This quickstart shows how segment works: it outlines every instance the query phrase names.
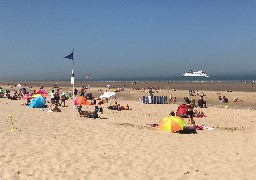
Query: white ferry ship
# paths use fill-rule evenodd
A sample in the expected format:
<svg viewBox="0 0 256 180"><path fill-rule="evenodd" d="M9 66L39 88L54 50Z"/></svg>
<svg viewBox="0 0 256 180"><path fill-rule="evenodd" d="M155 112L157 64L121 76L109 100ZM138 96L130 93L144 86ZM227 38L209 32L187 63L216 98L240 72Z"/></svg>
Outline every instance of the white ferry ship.
<svg viewBox="0 0 256 180"><path fill-rule="evenodd" d="M191 69L189 72L183 74L182 76L189 77L209 77L208 74L202 71L197 71L193 72Z"/></svg>

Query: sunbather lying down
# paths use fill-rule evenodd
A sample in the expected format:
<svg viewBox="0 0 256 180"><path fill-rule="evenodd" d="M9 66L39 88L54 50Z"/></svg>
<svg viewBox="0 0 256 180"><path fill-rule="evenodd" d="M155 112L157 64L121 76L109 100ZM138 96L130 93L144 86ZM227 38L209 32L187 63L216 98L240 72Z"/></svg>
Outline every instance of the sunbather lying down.
<svg viewBox="0 0 256 180"><path fill-rule="evenodd" d="M92 112L88 111L80 111L79 114L80 116L90 118L95 118L93 119L99 118L99 116L97 112L95 111Z"/></svg>
<svg viewBox="0 0 256 180"><path fill-rule="evenodd" d="M128 104L125 106L120 106L119 104L119 110L131 110Z"/></svg>
<svg viewBox="0 0 256 180"><path fill-rule="evenodd" d="M102 100L98 102L98 105L100 105L104 104L104 100Z"/></svg>
<svg viewBox="0 0 256 180"><path fill-rule="evenodd" d="M113 110L119 110L117 111L126 110L131 110L131 109L128 104L126 106L122 106L119 104L115 105L115 104L112 106L108 106L108 109Z"/></svg>
<svg viewBox="0 0 256 180"><path fill-rule="evenodd" d="M77 107L79 115L84 117L91 118L95 118L93 119L99 118L98 112L102 112L100 113L103 114L103 109L101 107L95 106L95 111L92 112L88 111L82 111L82 106L79 106Z"/></svg>

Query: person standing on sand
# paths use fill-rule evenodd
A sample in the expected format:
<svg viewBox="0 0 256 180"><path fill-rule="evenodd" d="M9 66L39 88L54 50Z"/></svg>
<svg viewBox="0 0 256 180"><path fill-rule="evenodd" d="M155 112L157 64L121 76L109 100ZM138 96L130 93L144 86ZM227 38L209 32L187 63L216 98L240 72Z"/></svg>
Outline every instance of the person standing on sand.
<svg viewBox="0 0 256 180"><path fill-rule="evenodd" d="M84 97L85 91L85 89L83 85L80 91L81 94L80 95Z"/></svg>
<svg viewBox="0 0 256 180"><path fill-rule="evenodd" d="M54 90L52 90L51 95L51 104L54 104L55 102L55 95Z"/></svg>
<svg viewBox="0 0 256 180"><path fill-rule="evenodd" d="M71 90L69 90L69 97L71 97L73 95Z"/></svg>
<svg viewBox="0 0 256 180"><path fill-rule="evenodd" d="M195 122L193 118L194 113L193 110L195 106L196 108L195 100L193 99L191 99L191 101L188 105L187 103L188 106L187 113L189 117L189 121L188 124L192 126L195 126Z"/></svg>
<svg viewBox="0 0 256 180"><path fill-rule="evenodd" d="M60 101L59 103L60 99L60 96L58 88L54 95L55 104L60 105Z"/></svg>
<svg viewBox="0 0 256 180"><path fill-rule="evenodd" d="M170 103L172 103L172 94L170 94L169 99L170 97L169 102Z"/></svg>
<svg viewBox="0 0 256 180"><path fill-rule="evenodd" d="M78 91L75 87L73 94L74 92L74 95L76 98Z"/></svg>

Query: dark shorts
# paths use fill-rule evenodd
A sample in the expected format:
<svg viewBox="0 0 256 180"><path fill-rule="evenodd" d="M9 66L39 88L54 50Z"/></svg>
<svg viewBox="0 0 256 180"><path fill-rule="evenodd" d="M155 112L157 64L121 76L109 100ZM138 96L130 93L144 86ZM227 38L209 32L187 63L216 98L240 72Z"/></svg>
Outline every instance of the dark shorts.
<svg viewBox="0 0 256 180"><path fill-rule="evenodd" d="M187 111L187 113L191 118L193 115L193 111Z"/></svg>

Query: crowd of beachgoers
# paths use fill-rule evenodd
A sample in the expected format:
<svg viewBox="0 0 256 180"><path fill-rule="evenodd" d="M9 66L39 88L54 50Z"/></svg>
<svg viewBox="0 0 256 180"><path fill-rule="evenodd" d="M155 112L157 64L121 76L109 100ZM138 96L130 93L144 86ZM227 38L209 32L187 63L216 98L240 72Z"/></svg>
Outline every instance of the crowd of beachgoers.
<svg viewBox="0 0 256 180"><path fill-rule="evenodd" d="M147 84L143 83L129 84L125 83L113 84L106 83L101 85L79 83L73 91L71 86L64 86L60 83L49 86L31 83L1 84L0 93L0 134L2 138L0 149L0 179L72 179L76 177L86 179L154 179L157 169L158 179L185 179L202 177L202 179L218 179L224 175L228 179L255 179L255 170L256 158L255 124L256 114L255 107L256 97L255 92L250 91L244 92L238 89L238 85L230 84L219 90L204 89L203 86L188 83L185 91L174 84L169 84L169 89L159 82L159 88L157 83ZM214 89L221 84L214 84ZM167 173L166 167L171 167ZM184 130L178 130L181 126Z"/></svg>
<svg viewBox="0 0 256 180"><path fill-rule="evenodd" d="M104 92L101 88L97 89L98 92L103 92L105 93L112 92L115 93L109 96L95 97L90 91L90 86L82 86L79 88L75 88L74 91L70 90L63 90L56 84L51 88L49 88L47 92L42 84L36 89L31 86L17 84L12 85L8 84L6 90L0 88L0 98L6 98L12 100L27 100L21 105L29 106L34 108L38 108L43 111L52 112L60 112L62 111L59 106L66 107L66 101L72 101L73 106L77 111L79 116L89 118L93 118L95 119L100 117L99 113L103 114L104 107L101 107L102 104L107 104L109 105L105 107L109 110L115 110L119 111L126 110L132 110L128 104L122 105L117 102L116 95L117 92L125 91L125 85L121 88L110 87L112 86L107 84L107 88ZM179 116L183 118L188 118L187 126L190 126L199 129L203 129L195 123L195 117L206 117L205 113L203 112L203 108L207 108L207 103L205 99L206 95L203 91L199 92L199 90L188 90L187 96L183 97L183 101L179 103L177 110L170 110L169 116ZM134 88L129 90L132 94L136 91L141 91L145 93L143 97L146 97L147 101L142 101L142 103L147 104L168 104L177 103L177 97L172 94L177 90L174 88L171 89L171 93L168 98L158 100L156 95L163 89L157 88L151 86L146 89L142 88ZM221 93L217 93L219 102L228 104L229 100L226 96L220 96ZM40 104L32 105L31 102L39 97L44 101ZM95 106L92 111L83 110L83 106L87 106L89 105ZM110 97L115 99L114 103L108 103ZM233 100L235 102L239 101L236 96ZM231 88L230 90L225 91L228 92L232 92ZM132 86L137 83L132 82ZM183 128L181 126L181 131Z"/></svg>

